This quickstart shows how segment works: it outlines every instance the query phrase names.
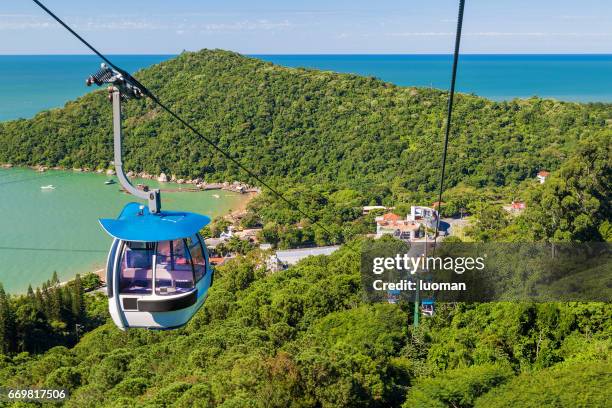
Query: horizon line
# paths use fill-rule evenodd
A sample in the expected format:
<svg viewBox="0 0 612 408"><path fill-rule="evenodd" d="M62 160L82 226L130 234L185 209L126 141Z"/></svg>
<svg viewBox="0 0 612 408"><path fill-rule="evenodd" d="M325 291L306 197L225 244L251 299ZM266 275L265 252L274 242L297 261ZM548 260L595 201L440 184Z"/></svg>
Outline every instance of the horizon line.
<svg viewBox="0 0 612 408"><path fill-rule="evenodd" d="M260 52L252 53L244 53L230 50L214 49L209 49L211 51L217 50L235 52L242 55L249 56L363 56L445 56L452 55L452 53L401 53L397 52L387 53L366 53L362 52L350 53L345 52L331 53L324 52L322 53L264 53ZM537 56L545 55L550 56L612 56L612 50L611 52L591 53L575 53L571 52L565 53L549 53L545 52L539 53L534 52L498 53L460 53L461 56ZM36 53L28 54L0 53L0 56L97 56L92 53ZM179 56L182 52L178 53L108 53L105 55L122 56ZM198 52L202 50L188 51L186 52Z"/></svg>

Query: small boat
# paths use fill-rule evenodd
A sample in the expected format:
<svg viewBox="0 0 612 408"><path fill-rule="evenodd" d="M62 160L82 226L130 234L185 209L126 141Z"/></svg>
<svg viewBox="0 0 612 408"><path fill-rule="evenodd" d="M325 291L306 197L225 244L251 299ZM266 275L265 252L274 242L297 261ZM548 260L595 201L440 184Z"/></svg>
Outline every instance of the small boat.
<svg viewBox="0 0 612 408"><path fill-rule="evenodd" d="M213 194L212 196L217 199L218 199L221 197L217 194Z"/></svg>
<svg viewBox="0 0 612 408"><path fill-rule="evenodd" d="M114 180L110 179L104 182L106 183L103 184L107 185L111 185L117 183Z"/></svg>
<svg viewBox="0 0 612 408"><path fill-rule="evenodd" d="M52 185L47 185L45 186L44 186L39 187L43 190L53 190L56 188Z"/></svg>

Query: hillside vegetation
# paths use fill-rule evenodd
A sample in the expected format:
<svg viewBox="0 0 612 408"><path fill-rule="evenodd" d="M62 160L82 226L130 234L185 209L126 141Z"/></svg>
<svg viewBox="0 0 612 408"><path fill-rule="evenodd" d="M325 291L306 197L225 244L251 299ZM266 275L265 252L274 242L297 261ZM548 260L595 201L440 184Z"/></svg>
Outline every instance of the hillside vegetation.
<svg viewBox="0 0 612 408"><path fill-rule="evenodd" d="M71 396L66 406L235 407L387 407L392 406L419 407L524 406L519 402L529 400L532 406L561 406L584 407L603 406L610 396L609 386L612 308L605 304L493 304L441 306L434 319L425 319L419 330L411 331L409 305L367 304L362 301L358 255L346 248L328 257L309 258L285 272L266 276L256 252L218 268L219 276L204 307L184 329L167 332L135 330L120 332L111 322L85 335L73 350L58 346L37 357L23 353L4 359L0 371L0 385L7 387L35 387L68 388ZM537 392L544 386L547 393Z"/></svg>

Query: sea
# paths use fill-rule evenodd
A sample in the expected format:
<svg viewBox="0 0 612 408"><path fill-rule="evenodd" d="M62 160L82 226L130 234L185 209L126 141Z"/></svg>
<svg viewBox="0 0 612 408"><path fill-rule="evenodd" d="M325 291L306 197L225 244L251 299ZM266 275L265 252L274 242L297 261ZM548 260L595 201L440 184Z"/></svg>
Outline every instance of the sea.
<svg viewBox="0 0 612 408"><path fill-rule="evenodd" d="M77 273L82 273L103 267L110 240L97 224L98 217L115 217L130 197L118 191L117 185L105 186L105 175L64 171L35 172L31 169L0 169L0 244L0 281L10 293L23 293L29 284L40 285L56 271L61 279L70 279ZM498 101L535 96L566 101L589 102L612 102L612 55L461 55L458 71L457 86L459 91L475 94ZM96 71L101 61L93 55L60 55L0 56L0 121L31 117L41 110L61 107L68 101L91 91L85 84L86 77ZM370 76L399 85L447 89L450 79L452 57L448 55L251 55L287 67L301 67ZM180 192L164 194L164 208L201 212L214 216L223 214L240 206L242 197L228 192ZM131 73L170 58L174 55L110 55L111 60ZM47 185L53 185L55 189L40 189ZM177 188L169 184L166 188Z"/></svg>
<svg viewBox="0 0 612 408"><path fill-rule="evenodd" d="M44 173L25 168L0 169L0 259L0 281L9 293L24 293L30 283L34 288L51 277L55 270L61 280L70 280L77 273L84 273L98 270L104 267L108 250L112 240L102 229L98 222L98 218L116 218L125 204L138 200L120 190L119 184L105 185L108 179L117 179L103 174L69 171L48 170ZM196 212L213 217L220 216L243 207L247 196L224 190L186 191L187 184L162 183L152 180L134 179L133 183L143 183L162 190L162 208L170 210L180 210Z"/></svg>
<svg viewBox="0 0 612 408"><path fill-rule="evenodd" d="M461 55L458 68L457 89L462 92L471 93L498 101L536 96L566 101L587 102L612 102L612 54L582 55ZM0 60L0 121L21 118L29 118L41 110L60 107L67 101L91 91L85 84L85 78L99 68L100 59L92 55L47 55L19 56L1 55ZM452 55L251 55L258 58L288 67L301 67L370 76L399 85L447 89L449 85L452 59ZM173 55L110 55L111 60L128 71L132 72L173 57Z"/></svg>

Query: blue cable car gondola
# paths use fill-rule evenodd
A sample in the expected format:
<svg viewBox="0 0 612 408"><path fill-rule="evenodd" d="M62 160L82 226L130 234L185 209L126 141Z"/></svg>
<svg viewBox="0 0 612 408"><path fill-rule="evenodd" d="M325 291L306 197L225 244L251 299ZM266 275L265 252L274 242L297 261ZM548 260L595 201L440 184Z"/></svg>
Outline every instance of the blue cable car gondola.
<svg viewBox="0 0 612 408"><path fill-rule="evenodd" d="M434 315L435 311L435 302L433 298L431 299L425 299L421 301L421 311L422 315L427 317L431 317Z"/></svg>
<svg viewBox="0 0 612 408"><path fill-rule="evenodd" d="M213 273L203 241L197 232L211 221L208 217L187 212L161 211L155 214L150 213L147 208L137 203L128 203L117 219L102 219L100 222L105 231L114 238L108 258L107 267L107 289L110 315L117 326L122 329L132 327L166 329L179 327L187 323L204 302L208 289L212 285Z"/></svg>
<svg viewBox="0 0 612 408"><path fill-rule="evenodd" d="M167 329L176 328L186 324L202 305L213 282L214 271L210 264L206 247L198 231L210 222L209 217L193 213L161 210L160 190L143 191L134 187L124 173L122 163L121 100L142 97L142 91L135 85L126 81L121 74L103 64L100 71L88 78L87 84L110 84L110 97L113 107L114 151L114 164L119 182L126 191L139 198L148 201L148 207L137 203L128 203L116 219L101 219L100 224L113 239L107 260L107 294L110 314L115 324L122 330L129 328Z"/></svg>

